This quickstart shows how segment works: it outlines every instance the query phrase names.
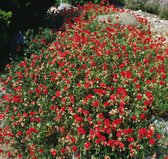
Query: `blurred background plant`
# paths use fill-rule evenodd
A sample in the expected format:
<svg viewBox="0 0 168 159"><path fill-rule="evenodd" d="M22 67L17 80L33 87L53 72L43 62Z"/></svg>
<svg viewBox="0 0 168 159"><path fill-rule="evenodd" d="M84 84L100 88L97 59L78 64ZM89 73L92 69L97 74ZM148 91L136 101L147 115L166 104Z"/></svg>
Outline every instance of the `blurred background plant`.
<svg viewBox="0 0 168 159"><path fill-rule="evenodd" d="M159 8L159 16L163 19L164 19L168 20L168 1L166 1L162 3Z"/></svg>
<svg viewBox="0 0 168 159"><path fill-rule="evenodd" d="M125 0L125 7L129 9L138 10L141 8L142 9L144 9L144 6L147 1L148 0Z"/></svg>
<svg viewBox="0 0 168 159"><path fill-rule="evenodd" d="M0 58L1 56L0 60L0 67L1 67L6 64L3 62L5 61L1 60L2 59L7 58L7 52L9 51L8 48L9 41L8 36L8 32L10 21L12 17L12 12L8 11L10 12L6 12L0 9Z"/></svg>
<svg viewBox="0 0 168 159"><path fill-rule="evenodd" d="M146 11L147 12L153 14L159 15L161 19L166 19L167 21L168 17L168 0L125 0L125 7L129 9L138 10Z"/></svg>
<svg viewBox="0 0 168 159"><path fill-rule="evenodd" d="M159 4L158 0L150 0L146 2L145 5L145 9L144 7L145 11L146 11L153 14L158 14L159 12L159 8L160 4Z"/></svg>

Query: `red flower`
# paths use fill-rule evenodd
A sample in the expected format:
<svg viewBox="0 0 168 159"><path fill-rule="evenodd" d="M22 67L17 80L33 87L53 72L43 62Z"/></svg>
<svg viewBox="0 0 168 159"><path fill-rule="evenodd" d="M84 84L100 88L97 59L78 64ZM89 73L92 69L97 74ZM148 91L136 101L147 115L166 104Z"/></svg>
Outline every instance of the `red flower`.
<svg viewBox="0 0 168 159"><path fill-rule="evenodd" d="M85 150L86 149L89 149L91 145L91 143L90 142L86 142L84 145Z"/></svg>
<svg viewBox="0 0 168 159"><path fill-rule="evenodd" d="M19 157L17 158L23 158L23 155L21 154L16 155Z"/></svg>
<svg viewBox="0 0 168 159"><path fill-rule="evenodd" d="M56 95L55 93L56 97L60 97L61 95L61 91L56 91Z"/></svg>
<svg viewBox="0 0 168 159"><path fill-rule="evenodd" d="M115 119L112 124L117 126L118 125L121 123L122 123L122 119L120 117L119 119Z"/></svg>
<svg viewBox="0 0 168 159"><path fill-rule="evenodd" d="M99 95L105 95L106 93L106 91L102 89L94 89L94 92L98 94Z"/></svg>
<svg viewBox="0 0 168 159"><path fill-rule="evenodd" d="M61 148L60 151L61 153L65 153L65 149L63 148Z"/></svg>
<svg viewBox="0 0 168 159"><path fill-rule="evenodd" d="M142 98L142 94L138 94L137 96L137 100L141 100Z"/></svg>
<svg viewBox="0 0 168 159"><path fill-rule="evenodd" d="M149 141L150 146L151 145L155 144L156 140L155 142L155 139L151 138Z"/></svg>
<svg viewBox="0 0 168 159"><path fill-rule="evenodd" d="M71 137L71 142L75 143L76 142L76 138L75 137Z"/></svg>
<svg viewBox="0 0 168 159"><path fill-rule="evenodd" d="M104 117L103 113L99 113L98 115L97 113L97 117L100 119L103 119Z"/></svg>
<svg viewBox="0 0 168 159"><path fill-rule="evenodd" d="M150 137L151 139L154 133L154 130L148 130L147 135L148 140Z"/></svg>
<svg viewBox="0 0 168 159"><path fill-rule="evenodd" d="M11 157L11 153L9 152L7 153L8 157Z"/></svg>
<svg viewBox="0 0 168 159"><path fill-rule="evenodd" d="M18 131L16 135L18 136L18 137L22 135L22 131Z"/></svg>
<svg viewBox="0 0 168 159"><path fill-rule="evenodd" d="M108 107L110 104L108 101L103 104L105 106L103 107Z"/></svg>
<svg viewBox="0 0 168 159"><path fill-rule="evenodd" d="M83 120L84 119L80 116L75 116L77 117L73 117L75 118L75 122L82 122Z"/></svg>
<svg viewBox="0 0 168 159"><path fill-rule="evenodd" d="M53 149L49 152L51 152L52 156L56 156L57 152Z"/></svg>
<svg viewBox="0 0 168 159"><path fill-rule="evenodd" d="M72 151L75 152L79 149L75 146L72 146Z"/></svg>
<svg viewBox="0 0 168 159"><path fill-rule="evenodd" d="M39 152L42 153L45 151L43 149L39 149Z"/></svg>
<svg viewBox="0 0 168 159"><path fill-rule="evenodd" d="M3 96L3 99L8 102L11 101L10 95L6 94Z"/></svg>
<svg viewBox="0 0 168 159"><path fill-rule="evenodd" d="M70 98L70 100L73 105L74 102L74 97L71 93Z"/></svg>
<svg viewBox="0 0 168 159"><path fill-rule="evenodd" d="M99 101L97 100L95 100L92 104L93 107L95 107L99 106Z"/></svg>
<svg viewBox="0 0 168 159"><path fill-rule="evenodd" d="M146 92L146 95L148 98L152 98L153 96L151 92Z"/></svg>
<svg viewBox="0 0 168 159"><path fill-rule="evenodd" d="M131 71L128 70L124 72L123 70L121 73L121 75L125 78L129 79L133 76L132 75Z"/></svg>
<svg viewBox="0 0 168 159"><path fill-rule="evenodd" d="M139 136L137 137L141 138L146 137L147 132L146 128L141 128L138 130L138 134Z"/></svg>
<svg viewBox="0 0 168 159"><path fill-rule="evenodd" d="M123 99L127 96L127 92L124 88L120 87L117 89L117 94L121 95L122 100Z"/></svg>
<svg viewBox="0 0 168 159"><path fill-rule="evenodd" d="M40 117L36 118L36 122L38 123L42 120L39 118Z"/></svg>
<svg viewBox="0 0 168 159"><path fill-rule="evenodd" d="M78 132L82 134L83 136L86 132L86 130L84 130L80 125L78 128Z"/></svg>
<svg viewBox="0 0 168 159"><path fill-rule="evenodd" d="M133 137L129 137L128 136L127 141L131 143L132 142L134 142L134 138Z"/></svg>
<svg viewBox="0 0 168 159"><path fill-rule="evenodd" d="M163 138L162 137L162 135L160 134L156 134L156 138L159 139Z"/></svg>
<svg viewBox="0 0 168 159"><path fill-rule="evenodd" d="M83 110L82 114L83 112L83 115L89 115L90 112L87 110Z"/></svg>
<svg viewBox="0 0 168 159"><path fill-rule="evenodd" d="M140 117L140 119L145 120L143 119L147 119L146 118L145 114L141 114Z"/></svg>
<svg viewBox="0 0 168 159"><path fill-rule="evenodd" d="M5 116L5 114L0 114L0 120L3 120Z"/></svg>
<svg viewBox="0 0 168 159"><path fill-rule="evenodd" d="M26 132L27 135L31 135L33 133L37 133L38 132L37 129L32 127L33 128L29 128Z"/></svg>
<svg viewBox="0 0 168 159"><path fill-rule="evenodd" d="M84 85L85 88L89 88L90 87L90 83L88 82L87 81Z"/></svg>
<svg viewBox="0 0 168 159"><path fill-rule="evenodd" d="M137 119L136 115L133 115L132 118L132 120L136 120Z"/></svg>

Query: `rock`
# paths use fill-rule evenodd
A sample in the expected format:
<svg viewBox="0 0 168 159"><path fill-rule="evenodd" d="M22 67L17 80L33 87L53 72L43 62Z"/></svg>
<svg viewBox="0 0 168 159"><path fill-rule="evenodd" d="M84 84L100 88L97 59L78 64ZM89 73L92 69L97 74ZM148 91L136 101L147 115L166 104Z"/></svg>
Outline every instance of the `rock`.
<svg viewBox="0 0 168 159"><path fill-rule="evenodd" d="M65 10L76 9L78 8L76 7L75 7L67 3L60 3L59 7L58 8L59 11Z"/></svg>
<svg viewBox="0 0 168 159"><path fill-rule="evenodd" d="M168 136L168 120L166 119L161 118L159 119L155 119L153 123L157 129L161 131L161 133L167 134Z"/></svg>
<svg viewBox="0 0 168 159"><path fill-rule="evenodd" d="M58 13L61 14L70 14L68 13L72 14L77 12L78 10L78 8L71 5L67 3L60 3L59 7L58 8Z"/></svg>
<svg viewBox="0 0 168 159"><path fill-rule="evenodd" d="M108 14L104 15L100 15L97 17L97 21L100 23L109 23L113 22L115 18L116 18L114 14Z"/></svg>
<svg viewBox="0 0 168 159"><path fill-rule="evenodd" d="M168 20L164 20L159 17L159 16L145 12L141 11L143 12L137 11L131 11L138 16L143 17L141 18L146 18L150 24L151 28L150 26L150 30L153 34L154 35L153 38L155 38L157 34L158 35L166 38L168 37ZM167 43L167 39L164 43Z"/></svg>
<svg viewBox="0 0 168 159"><path fill-rule="evenodd" d="M104 15L100 15L97 17L97 21L100 23L104 22L107 23L119 23L121 25L130 25L135 27L139 27L140 25L140 24L136 18L134 14L130 13L123 12L123 13L110 14Z"/></svg>
<svg viewBox="0 0 168 159"><path fill-rule="evenodd" d="M74 14L78 12L78 8L67 3L60 3L60 6L59 4L58 8L55 6L50 7L47 12L47 14L54 16L60 16L61 15L62 16L70 14L68 15L73 14Z"/></svg>
<svg viewBox="0 0 168 159"><path fill-rule="evenodd" d="M64 23L66 19L67 18L71 18L75 17L79 15L79 11L78 8L67 3L60 3L59 7L58 8L55 6L50 7L47 12L47 26L51 28L57 28L55 29L61 28Z"/></svg>
<svg viewBox="0 0 168 159"><path fill-rule="evenodd" d="M135 27L139 27L140 25L140 24L136 18L135 15L134 15L131 13L127 13L123 12L125 13L120 13L119 15L119 19L118 19L121 24L126 25L131 25Z"/></svg>
<svg viewBox="0 0 168 159"><path fill-rule="evenodd" d="M56 6L52 6L48 9L47 13L50 14L55 14L59 13L59 11Z"/></svg>

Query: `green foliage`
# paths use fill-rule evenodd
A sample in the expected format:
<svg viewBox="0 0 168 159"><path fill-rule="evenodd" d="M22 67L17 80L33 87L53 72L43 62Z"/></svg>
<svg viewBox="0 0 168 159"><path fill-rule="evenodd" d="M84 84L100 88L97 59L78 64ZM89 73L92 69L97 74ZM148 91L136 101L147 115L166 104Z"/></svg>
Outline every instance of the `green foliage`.
<svg viewBox="0 0 168 159"><path fill-rule="evenodd" d="M8 43L9 45L8 35L8 31L11 18L12 17L12 13L11 12L7 12L3 11L0 8L0 60L1 60L0 62L1 63L5 61L5 59L8 55L9 48ZM0 66L0 67L2 66L0 63Z"/></svg>
<svg viewBox="0 0 168 159"><path fill-rule="evenodd" d="M160 6L159 2L155 0L150 0L152 1L148 1L145 5L145 10L150 13L158 15L159 11L159 6Z"/></svg>
<svg viewBox="0 0 168 159"><path fill-rule="evenodd" d="M35 36L34 33L33 29L28 29L25 33L26 42L25 51L25 56L30 57L32 53L37 52L38 54L38 51L42 49L46 49L52 42L56 40L56 33L55 35L54 30L52 31L51 29L45 28L39 28L38 32Z"/></svg>
<svg viewBox="0 0 168 159"><path fill-rule="evenodd" d="M168 20L168 3L164 3L166 4L162 4L159 8L159 16L164 19Z"/></svg>
<svg viewBox="0 0 168 159"><path fill-rule="evenodd" d="M125 0L109 0L110 5L111 4L120 5L125 5Z"/></svg>
<svg viewBox="0 0 168 159"><path fill-rule="evenodd" d="M141 9L144 10L144 6L147 0L125 0L125 4L126 8L130 9L137 10Z"/></svg>
<svg viewBox="0 0 168 159"><path fill-rule="evenodd" d="M0 8L0 31L4 31L8 29L9 24L12 17L12 12L8 12L2 11Z"/></svg>
<svg viewBox="0 0 168 159"><path fill-rule="evenodd" d="M149 12L150 13L155 14L160 16L160 18L164 19L168 19L168 5L167 1L161 3L160 1L156 0L125 0L125 4L126 8L127 8L135 10L140 10L138 9Z"/></svg>

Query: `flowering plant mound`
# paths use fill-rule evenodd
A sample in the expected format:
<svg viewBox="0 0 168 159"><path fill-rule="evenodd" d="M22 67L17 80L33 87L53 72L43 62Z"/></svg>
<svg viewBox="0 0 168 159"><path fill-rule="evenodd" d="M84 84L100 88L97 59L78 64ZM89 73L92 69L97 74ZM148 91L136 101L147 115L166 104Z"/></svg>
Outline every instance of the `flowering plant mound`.
<svg viewBox="0 0 168 159"><path fill-rule="evenodd" d="M74 25L70 24L67 27L65 32L57 32L57 39L45 50L38 50L37 54L33 53L29 59L27 58L15 65L8 65L8 73L6 77L1 79L3 83L10 91L3 96L3 104L5 117L9 126L1 130L1 142L13 144L16 148L15 155L21 158L70 158L75 155L78 158L132 158L143 158L147 155L152 153L157 143L161 136L155 132L154 128L149 125L152 117L161 104L166 105L166 93L167 89L166 85L167 75L165 55L167 52L161 48L163 39L161 38L157 41L151 38L150 32L139 29L129 26L120 26L117 24L102 24L103 27L94 24L95 15L109 11L107 10L120 11L111 6L101 7L105 10L100 10L100 7L89 3L81 8L83 14L76 18ZM86 15L90 9L95 9L95 13L87 20ZM137 17L140 23L146 24L146 20Z"/></svg>

